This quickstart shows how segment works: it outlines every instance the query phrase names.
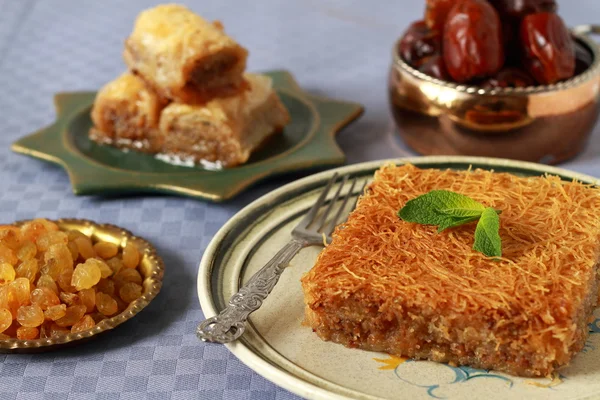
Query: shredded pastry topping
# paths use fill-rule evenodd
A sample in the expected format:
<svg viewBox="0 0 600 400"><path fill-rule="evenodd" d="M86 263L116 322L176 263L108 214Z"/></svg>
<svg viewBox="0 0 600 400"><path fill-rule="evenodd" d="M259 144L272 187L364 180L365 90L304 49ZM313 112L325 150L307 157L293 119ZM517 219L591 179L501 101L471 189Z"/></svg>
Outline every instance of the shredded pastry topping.
<svg viewBox="0 0 600 400"><path fill-rule="evenodd" d="M333 240L320 255L315 266L303 279L309 307L314 308L325 302L341 301L351 296L375 299L386 298L407 308L412 306L447 315L482 313L489 315L495 329L511 325L539 333L547 328L548 340L555 339L563 342L565 347L574 340L576 333L572 318L580 312L593 282L600 251L600 190L578 182L565 182L554 176L522 178L511 174L477 170L463 171L420 169L410 165L396 166L388 164L375 173L375 179L342 229L338 227L333 235ZM466 195L486 206L501 210L500 230L503 246L503 257L496 261L472 250L474 224L467 224L438 234L435 227L406 222L398 219L397 212L407 201L434 189L445 189ZM520 331L519 336L527 339L528 331Z"/></svg>

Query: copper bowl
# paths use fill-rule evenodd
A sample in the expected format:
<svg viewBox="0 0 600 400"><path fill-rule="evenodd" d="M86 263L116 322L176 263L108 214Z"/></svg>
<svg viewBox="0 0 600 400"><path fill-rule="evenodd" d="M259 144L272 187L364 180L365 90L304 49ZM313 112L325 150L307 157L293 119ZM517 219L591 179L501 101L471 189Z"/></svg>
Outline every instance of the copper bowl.
<svg viewBox="0 0 600 400"><path fill-rule="evenodd" d="M600 26L578 26L572 30L573 37L591 53L593 62L584 72L568 80L553 85L518 88L487 89L479 87L462 85L433 78L414 69L402 60L397 52L398 42L394 45L393 58L389 80L389 98L392 112L401 136L408 145L418 152L427 155L466 155L509 158L551 164L559 163L576 155L583 149L599 115L600 50L597 44L587 36L592 33L600 33Z"/></svg>

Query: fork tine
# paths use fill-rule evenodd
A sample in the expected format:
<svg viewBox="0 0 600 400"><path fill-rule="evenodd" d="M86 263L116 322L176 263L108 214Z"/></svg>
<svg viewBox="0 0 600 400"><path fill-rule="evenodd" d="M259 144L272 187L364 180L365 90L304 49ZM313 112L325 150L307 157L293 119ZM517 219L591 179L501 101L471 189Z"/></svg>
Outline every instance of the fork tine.
<svg viewBox="0 0 600 400"><path fill-rule="evenodd" d="M327 184L325 189L321 193L319 197L305 216L300 222L297 226L302 226L306 228L310 225L317 214L319 209L321 208L334 182L337 180L338 174L334 172L334 174Z"/></svg>
<svg viewBox="0 0 600 400"><path fill-rule="evenodd" d="M352 210L353 210L356 208L358 200L359 200L360 196L364 194L365 189L368 183L368 179L366 179L357 196L353 205Z"/></svg>
<svg viewBox="0 0 600 400"><path fill-rule="evenodd" d="M339 211L335 214L335 218L331 220L327 226L327 229L324 231L327 236L331 235L336 226L342 222L342 216L344 216L343 212L346 208L348 201L354 192L354 187L356 186L357 178L352 179L352 185L350 185L350 188L344 197L344 202L343 200L341 207L337 210ZM353 206L350 211L354 210ZM349 216L346 214L346 218Z"/></svg>
<svg viewBox="0 0 600 400"><path fill-rule="evenodd" d="M330 231L328 235L332 233L334 228L342 222L341 217L341 212L345 207L347 201L351 195L353 191L355 183L357 182L357 178L355 178L349 191L346 196L347 196L340 210L338 210L338 215L336 215L335 224L330 227ZM364 194L364 191L368 183L368 180L365 181L361 188L358 192L355 199L353 204L349 211L346 215L346 219L349 216L350 212L356 209L357 204L360 196Z"/></svg>
<svg viewBox="0 0 600 400"><path fill-rule="evenodd" d="M338 225L341 221L342 214L345 209L349 199L353 193L357 180L355 177L352 182L351 186L344 197L342 204L338 209L336 214L334 218L332 219L324 230L324 232L328 237L332 233L336 225Z"/></svg>
<svg viewBox="0 0 600 400"><path fill-rule="evenodd" d="M318 224L318 226L317 231L321 231L325 224L328 216L329 216L335 204L339 198L342 189L345 185L348 179L348 175L344 175L346 176L343 176L342 181L339 185L337 190L335 194L331 200L326 210L322 215Z"/></svg>

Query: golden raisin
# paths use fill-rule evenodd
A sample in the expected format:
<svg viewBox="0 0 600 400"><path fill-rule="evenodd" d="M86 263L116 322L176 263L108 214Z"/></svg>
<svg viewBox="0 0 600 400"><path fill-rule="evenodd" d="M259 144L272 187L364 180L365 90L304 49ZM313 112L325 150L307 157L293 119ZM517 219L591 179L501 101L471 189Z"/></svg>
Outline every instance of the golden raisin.
<svg viewBox="0 0 600 400"><path fill-rule="evenodd" d="M13 320L11 312L8 309L4 308L0 308L0 332L3 332L7 330L11 325Z"/></svg>
<svg viewBox="0 0 600 400"><path fill-rule="evenodd" d="M72 305L74 306L67 307L65 316L57 320L56 319L56 324L61 327L66 327L74 325L77 322L85 315L86 309L85 305Z"/></svg>
<svg viewBox="0 0 600 400"><path fill-rule="evenodd" d="M141 286L142 278L139 272L135 269L127 268L122 269L116 274L115 279L117 286L121 286L119 280L123 283L134 282Z"/></svg>
<svg viewBox="0 0 600 400"><path fill-rule="evenodd" d="M142 293L142 286L132 282L128 282L121 287L119 291L120 298L126 303L130 303L140 297Z"/></svg>
<svg viewBox="0 0 600 400"><path fill-rule="evenodd" d="M44 314L42 310L39 305L32 305L30 306L22 306L18 309L17 314L17 320L22 326L29 327L36 327L40 325L44 322Z"/></svg>
<svg viewBox="0 0 600 400"><path fill-rule="evenodd" d="M140 254L138 248L132 243L128 242L123 249L122 258L123 265L128 268L135 268L138 266L140 259Z"/></svg>
<svg viewBox="0 0 600 400"><path fill-rule="evenodd" d="M0 285L0 308L8 308L9 290L8 286L6 285Z"/></svg>
<svg viewBox="0 0 600 400"><path fill-rule="evenodd" d="M44 255L44 261L47 262L51 259L55 259L59 265L60 271L68 270L72 270L73 266L73 258L71 252L66 244L54 244L49 247Z"/></svg>
<svg viewBox="0 0 600 400"><path fill-rule="evenodd" d="M15 251L19 249L21 244L20 237L20 233L17 227L8 227L5 229L0 230L0 243Z"/></svg>
<svg viewBox="0 0 600 400"><path fill-rule="evenodd" d="M120 297L116 297L115 300L117 303L117 307L118 313L120 313L127 309L130 303L127 303L123 301Z"/></svg>
<svg viewBox="0 0 600 400"><path fill-rule="evenodd" d="M101 277L103 278L107 278L113 275L113 270L103 261L99 260L97 261L101 261L97 264L101 272Z"/></svg>
<svg viewBox="0 0 600 400"><path fill-rule="evenodd" d="M49 231L54 231L58 230L58 226L52 222L42 219L36 219L26 223L20 228L21 236L23 240L29 240L33 242L37 240L39 236Z"/></svg>
<svg viewBox="0 0 600 400"><path fill-rule="evenodd" d="M65 316L67 307L65 304L60 304L48 308L44 313L45 318L49 319L50 320L55 321Z"/></svg>
<svg viewBox="0 0 600 400"><path fill-rule="evenodd" d="M50 326L50 332L51 337L57 337L66 334L70 333L70 330L60 326L56 323L52 323Z"/></svg>
<svg viewBox="0 0 600 400"><path fill-rule="evenodd" d="M61 292L59 295L60 300L64 303L70 306L74 305L81 304L81 302L78 294L73 293Z"/></svg>
<svg viewBox="0 0 600 400"><path fill-rule="evenodd" d="M77 290L72 284L72 277L74 272L70 271L65 271L60 274L57 280L57 282L59 286L63 292L73 293L77 291Z"/></svg>
<svg viewBox="0 0 600 400"><path fill-rule="evenodd" d="M39 269L37 259L33 258L22 262L16 269L16 277L21 277L26 278L31 282L29 283L34 283L37 277Z"/></svg>
<svg viewBox="0 0 600 400"><path fill-rule="evenodd" d="M102 242L98 242L93 246L95 251L98 256L104 259L108 259L113 257L117 255L119 248L116 244L108 242L104 242L100 241Z"/></svg>
<svg viewBox="0 0 600 400"><path fill-rule="evenodd" d="M67 234L61 231L48 231L39 236L36 242L37 247L39 251L45 251L49 249L53 245L60 244L65 245L68 243L68 239Z"/></svg>
<svg viewBox="0 0 600 400"><path fill-rule="evenodd" d="M115 274L121 270L124 266L122 261L121 259L117 257L113 257L113 258L106 260L106 264L110 267L113 272L113 274Z"/></svg>
<svg viewBox="0 0 600 400"><path fill-rule="evenodd" d="M90 288L88 289L84 289L80 291L78 293L81 304L85 305L87 309L87 312L90 313L94 311L95 307L96 297L96 293L94 288Z"/></svg>
<svg viewBox="0 0 600 400"><path fill-rule="evenodd" d="M9 284L9 294L14 296L17 301L20 305L28 305L30 302L30 281L26 278L17 278Z"/></svg>
<svg viewBox="0 0 600 400"><path fill-rule="evenodd" d="M34 258L35 257L37 252L37 248L35 244L33 242L29 241L25 241L18 250L16 254L19 260L23 261Z"/></svg>
<svg viewBox="0 0 600 400"><path fill-rule="evenodd" d="M0 308L4 308L8 309L11 313L14 320L16 317L17 311L20 305L16 296L13 291L9 289L8 285L0 286Z"/></svg>
<svg viewBox="0 0 600 400"><path fill-rule="evenodd" d="M115 292L115 286L114 281L113 281L109 279L101 279L97 285L96 284L96 289L99 291L109 295L113 296Z"/></svg>
<svg viewBox="0 0 600 400"><path fill-rule="evenodd" d="M92 258L96 255L92 245L91 239L87 237L78 237L73 240L78 247L79 254L82 258L86 260Z"/></svg>
<svg viewBox="0 0 600 400"><path fill-rule="evenodd" d="M13 266L7 263L1 263L0 266L0 284L5 284L14 281L15 277L16 274L14 269Z"/></svg>
<svg viewBox="0 0 600 400"><path fill-rule="evenodd" d="M59 229L58 225L53 222L48 220L44 218L38 218L33 220L33 222L39 223L44 226L45 231L58 231Z"/></svg>
<svg viewBox="0 0 600 400"><path fill-rule="evenodd" d="M93 318L89 315L85 315L83 318L72 326L71 331L73 333L79 332L93 328L95 326L95 322Z"/></svg>
<svg viewBox="0 0 600 400"><path fill-rule="evenodd" d="M98 311L107 316L110 316L114 314L118 311L118 305L116 300L109 295L101 292L97 292L96 295L96 307Z"/></svg>
<svg viewBox="0 0 600 400"><path fill-rule="evenodd" d="M103 314L99 312L95 312L90 314L88 314L92 317L96 324L97 324L103 320L109 318Z"/></svg>
<svg viewBox="0 0 600 400"><path fill-rule="evenodd" d="M92 287L98 283L101 278L101 273L100 269L97 264L100 261L92 259L88 259L84 264L78 264L73 273L72 278L71 284L78 290L87 289Z"/></svg>
<svg viewBox="0 0 600 400"><path fill-rule="evenodd" d="M14 266L18 261L18 259L14 251L5 245L0 243L0 263L7 263Z"/></svg>
<svg viewBox="0 0 600 400"><path fill-rule="evenodd" d="M36 327L30 327L22 326L17 329L17 330L16 334L18 339L23 340L29 340L38 338L39 332L38 328Z"/></svg>
<svg viewBox="0 0 600 400"><path fill-rule="evenodd" d="M13 321L12 323L3 333L14 338L17 334L17 330L20 326L20 325L13 317Z"/></svg>
<svg viewBox="0 0 600 400"><path fill-rule="evenodd" d="M77 246L74 241L69 241L67 245L68 248L71 253L72 258L75 262L79 257L79 251Z"/></svg>
<svg viewBox="0 0 600 400"><path fill-rule="evenodd" d="M59 291L56 283L52 278L51 276L47 275L41 275L38 279L37 283L37 287L39 288L44 287L51 289L57 295Z"/></svg>
<svg viewBox="0 0 600 400"><path fill-rule="evenodd" d="M80 237L85 238L87 239L88 237L80 231L78 230L71 230L67 231L68 240L70 241L74 241L75 239Z"/></svg>
<svg viewBox="0 0 600 400"><path fill-rule="evenodd" d="M35 242L40 235L46 232L46 229L44 225L36 221L30 221L21 226L20 230L22 239L30 241Z"/></svg>
<svg viewBox="0 0 600 400"><path fill-rule="evenodd" d="M51 321L46 321L38 328L39 330L39 337L42 338L49 338L51 337L51 333L50 331L52 323Z"/></svg>
<svg viewBox="0 0 600 400"><path fill-rule="evenodd" d="M31 303L39 306L43 311L53 306L60 304L60 300L54 291L47 287L39 287L31 292Z"/></svg>
<svg viewBox="0 0 600 400"><path fill-rule="evenodd" d="M41 275L48 275L54 280L58 279L58 277L61 273L62 271L62 267L56 259L52 258L45 263L40 270Z"/></svg>

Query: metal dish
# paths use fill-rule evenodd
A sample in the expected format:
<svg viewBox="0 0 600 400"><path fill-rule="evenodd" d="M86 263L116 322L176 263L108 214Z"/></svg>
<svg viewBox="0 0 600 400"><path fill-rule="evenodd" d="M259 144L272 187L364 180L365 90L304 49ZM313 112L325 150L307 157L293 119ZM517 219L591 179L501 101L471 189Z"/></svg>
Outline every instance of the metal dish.
<svg viewBox="0 0 600 400"><path fill-rule="evenodd" d="M572 29L573 37L591 53L593 61L586 71L566 81L551 85L522 88L488 89L438 80L415 70L400 58L395 44L389 79L389 98L392 111L401 136L410 147L425 155L470 155L508 158L552 164L564 161L574 156L583 149L599 115L600 50L597 44L587 36L592 33L600 33L600 26L584 25Z"/></svg>
<svg viewBox="0 0 600 400"><path fill-rule="evenodd" d="M49 351L86 341L114 328L135 316L155 298L161 289L164 272L164 262L157 254L156 250L150 243L143 239L135 236L130 232L114 225L97 223L92 221L80 219L61 219L54 221L61 230L68 230L75 229L80 231L91 238L114 243L122 247L128 242L133 242L138 248L141 254L140 264L138 268L143 278L143 291L142 296L133 302L121 313L100 322L91 329L76 333L71 333L57 337L40 339L26 340L12 339L0 340L0 353L32 353ZM14 225L19 226L29 221L18 221Z"/></svg>

